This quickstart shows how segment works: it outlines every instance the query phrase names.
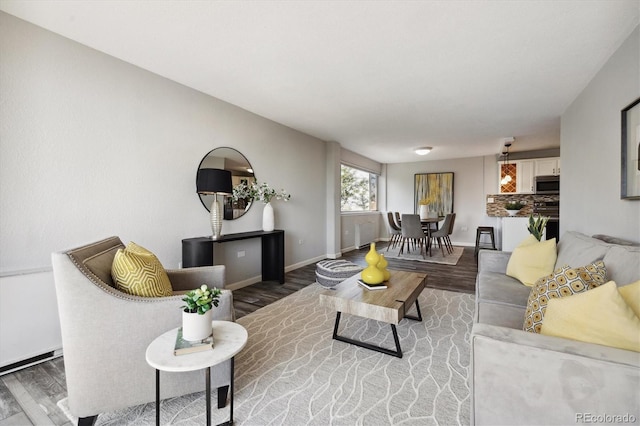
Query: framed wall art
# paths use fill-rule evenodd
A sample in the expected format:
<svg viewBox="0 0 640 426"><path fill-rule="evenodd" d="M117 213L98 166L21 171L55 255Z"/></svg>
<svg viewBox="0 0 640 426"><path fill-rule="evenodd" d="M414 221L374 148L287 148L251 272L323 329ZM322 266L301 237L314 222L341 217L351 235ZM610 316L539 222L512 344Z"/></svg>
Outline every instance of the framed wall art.
<svg viewBox="0 0 640 426"><path fill-rule="evenodd" d="M426 205L429 212L435 213L439 216L443 216L449 213L453 213L454 187L454 172L445 172L443 173L423 173L415 174L414 179L414 211L418 213L421 205Z"/></svg>
<svg viewBox="0 0 640 426"><path fill-rule="evenodd" d="M621 111L621 132L622 136L621 151L621 199L640 200L640 97L633 102Z"/></svg>

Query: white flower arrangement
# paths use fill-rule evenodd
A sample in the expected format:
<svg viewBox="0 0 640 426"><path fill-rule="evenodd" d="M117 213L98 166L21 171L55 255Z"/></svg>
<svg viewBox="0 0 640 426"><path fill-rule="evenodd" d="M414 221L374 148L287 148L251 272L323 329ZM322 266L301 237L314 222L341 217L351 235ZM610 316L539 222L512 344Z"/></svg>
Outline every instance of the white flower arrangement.
<svg viewBox="0 0 640 426"><path fill-rule="evenodd" d="M267 183L260 183L256 181L249 184L243 183L236 185L233 189L233 200L236 201L243 199L258 200L264 203L268 203L273 199L288 201L292 197L283 188L278 192L270 187Z"/></svg>

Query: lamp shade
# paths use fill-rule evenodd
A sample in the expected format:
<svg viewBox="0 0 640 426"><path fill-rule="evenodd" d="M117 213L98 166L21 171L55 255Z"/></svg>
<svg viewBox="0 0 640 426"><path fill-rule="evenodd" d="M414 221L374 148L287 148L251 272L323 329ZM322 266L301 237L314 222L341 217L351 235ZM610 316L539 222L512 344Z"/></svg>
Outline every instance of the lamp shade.
<svg viewBox="0 0 640 426"><path fill-rule="evenodd" d="M197 192L201 194L233 194L231 172L226 170L205 168L199 170L197 174Z"/></svg>

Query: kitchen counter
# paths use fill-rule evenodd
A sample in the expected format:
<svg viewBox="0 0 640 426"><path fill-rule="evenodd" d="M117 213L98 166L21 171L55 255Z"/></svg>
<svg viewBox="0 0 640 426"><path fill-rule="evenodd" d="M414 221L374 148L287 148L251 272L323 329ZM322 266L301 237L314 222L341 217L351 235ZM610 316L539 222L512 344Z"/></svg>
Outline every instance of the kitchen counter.
<svg viewBox="0 0 640 426"><path fill-rule="evenodd" d="M520 201L526 205L522 208L515 217L521 217L528 218L533 212L533 206L534 202L544 202L559 201L559 195L547 195L525 194L497 194L493 195L487 195L486 200L486 212L489 217L510 217L504 206L507 202L513 202Z"/></svg>

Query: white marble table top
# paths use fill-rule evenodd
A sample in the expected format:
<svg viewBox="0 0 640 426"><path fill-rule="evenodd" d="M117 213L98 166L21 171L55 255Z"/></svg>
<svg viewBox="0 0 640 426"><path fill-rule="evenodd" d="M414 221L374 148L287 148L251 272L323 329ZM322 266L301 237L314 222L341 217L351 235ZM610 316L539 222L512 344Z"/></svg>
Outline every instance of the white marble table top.
<svg viewBox="0 0 640 426"><path fill-rule="evenodd" d="M231 358L241 351L247 343L248 333L242 325L228 321L212 321L214 346L213 350L175 356L174 349L178 328L173 329L156 338L148 347L146 351L146 360L149 365L156 369L169 372L181 372L197 370L213 366Z"/></svg>

